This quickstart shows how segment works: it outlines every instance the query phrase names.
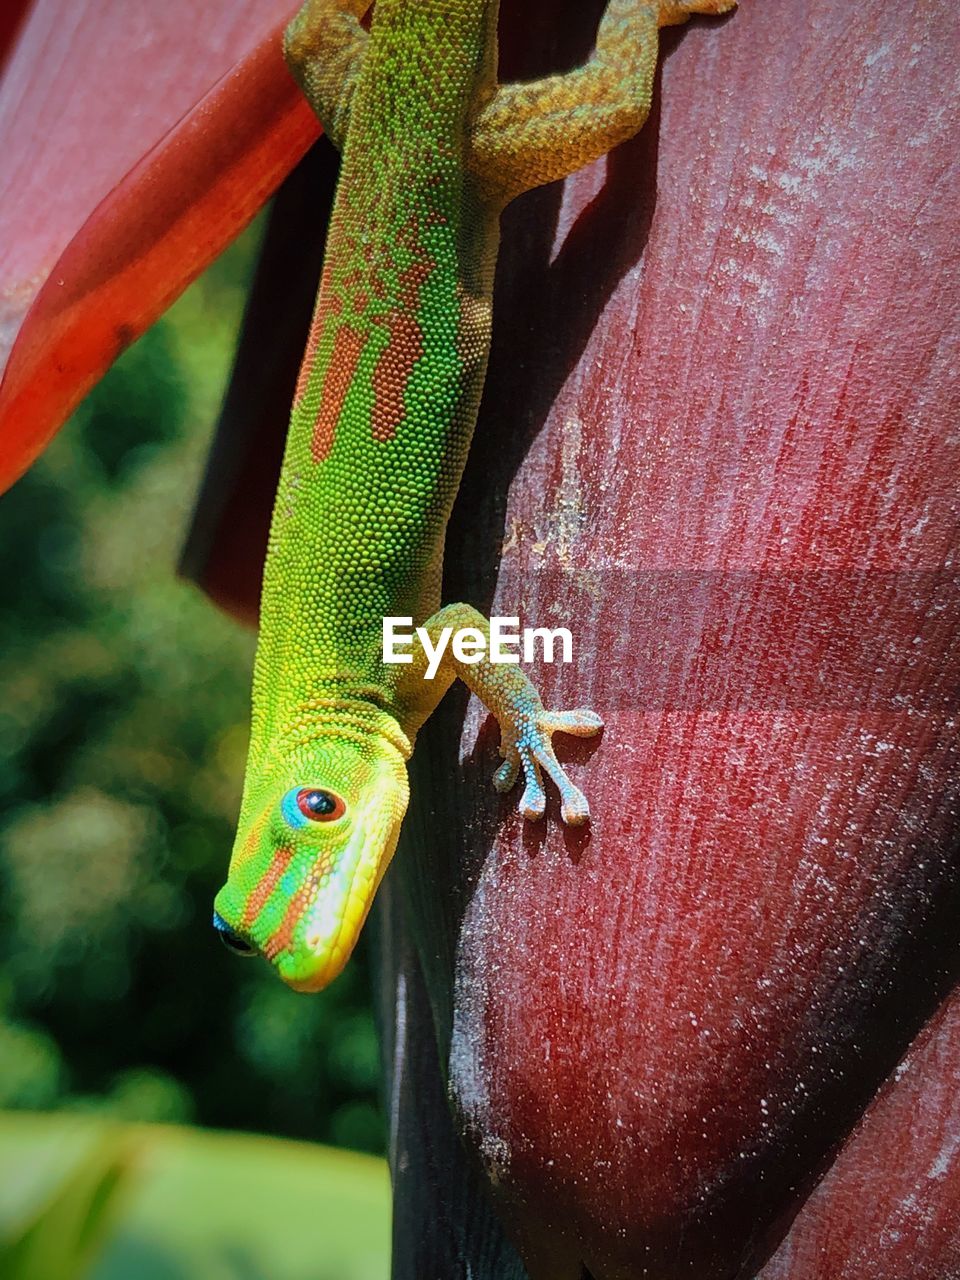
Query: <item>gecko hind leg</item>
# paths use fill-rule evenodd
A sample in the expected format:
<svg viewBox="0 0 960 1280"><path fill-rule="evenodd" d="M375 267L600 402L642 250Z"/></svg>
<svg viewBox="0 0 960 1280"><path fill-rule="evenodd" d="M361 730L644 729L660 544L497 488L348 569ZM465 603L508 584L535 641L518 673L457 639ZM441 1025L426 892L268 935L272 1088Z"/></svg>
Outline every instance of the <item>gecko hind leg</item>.
<svg viewBox="0 0 960 1280"><path fill-rule="evenodd" d="M729 12L736 6L738 0L660 0L658 20L661 27L682 24L688 21L690 17L698 15L707 16L720 16Z"/></svg>
<svg viewBox="0 0 960 1280"><path fill-rule="evenodd" d="M467 156L468 168L487 199L504 204L517 195L536 186L563 178L638 133L649 114L657 58L659 27L685 23L693 14L718 15L735 8L736 0L609 0L599 26L594 53L581 68L529 82L499 86L477 115L472 125Z"/></svg>

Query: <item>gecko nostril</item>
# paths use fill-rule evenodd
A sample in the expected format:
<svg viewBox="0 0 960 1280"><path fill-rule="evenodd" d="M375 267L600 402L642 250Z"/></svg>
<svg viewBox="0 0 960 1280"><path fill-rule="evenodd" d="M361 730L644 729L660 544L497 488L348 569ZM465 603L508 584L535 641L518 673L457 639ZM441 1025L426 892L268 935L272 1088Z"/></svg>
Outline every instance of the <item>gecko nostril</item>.
<svg viewBox="0 0 960 1280"><path fill-rule="evenodd" d="M225 920L217 912L213 912L213 925L224 945L235 954L243 956L251 956L256 954L256 948L232 930Z"/></svg>

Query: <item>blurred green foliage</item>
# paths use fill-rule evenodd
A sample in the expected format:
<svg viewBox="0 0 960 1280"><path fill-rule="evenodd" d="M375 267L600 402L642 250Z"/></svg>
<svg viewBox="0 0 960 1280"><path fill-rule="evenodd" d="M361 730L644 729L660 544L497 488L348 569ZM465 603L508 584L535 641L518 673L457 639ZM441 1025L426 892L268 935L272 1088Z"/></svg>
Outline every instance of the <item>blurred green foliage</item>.
<svg viewBox="0 0 960 1280"><path fill-rule="evenodd" d="M54 1116L32 1117L0 1116L0 1275L6 1280L80 1280L101 1259L119 1220L123 1191L129 1189L134 1171L134 1144L117 1126L95 1128L88 1124L85 1131Z"/></svg>
<svg viewBox="0 0 960 1280"><path fill-rule="evenodd" d="M253 638L174 576L175 564L230 362L259 231L250 230L109 373L38 463L0 504L0 1108L84 1108L128 1119L179 1121L264 1130L378 1152L384 1143L376 1090L378 1067L364 948L329 992L309 998L291 993L263 964L240 962L219 945L209 924L212 899L227 867L242 780Z"/></svg>
<svg viewBox="0 0 960 1280"><path fill-rule="evenodd" d="M390 1270L390 1190L386 1162L375 1158L279 1140L152 1125L126 1125L59 1115L0 1115L0 1274L6 1280L383 1280Z"/></svg>

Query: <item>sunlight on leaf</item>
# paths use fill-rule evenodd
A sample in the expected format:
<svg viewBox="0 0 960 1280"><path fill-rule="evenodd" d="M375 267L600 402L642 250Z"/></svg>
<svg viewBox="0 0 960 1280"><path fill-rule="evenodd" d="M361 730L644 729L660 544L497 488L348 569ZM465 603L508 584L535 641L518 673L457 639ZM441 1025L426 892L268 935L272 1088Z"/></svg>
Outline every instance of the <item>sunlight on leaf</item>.
<svg viewBox="0 0 960 1280"><path fill-rule="evenodd" d="M0 1168L14 1152L18 1178L4 1177L4 1194L0 1202L0 1274L7 1280L78 1280L96 1259L116 1221L122 1202L121 1193L129 1190L135 1159L135 1145L130 1135L113 1128L92 1130L71 1121L39 1130L36 1143L29 1141L25 1117L7 1131L8 1119L4 1117L0 1140Z"/></svg>
<svg viewBox="0 0 960 1280"><path fill-rule="evenodd" d="M0 1115L0 1274L11 1280L132 1280L385 1280L389 1272L389 1181L383 1160L282 1140L155 1125L111 1126L61 1115Z"/></svg>

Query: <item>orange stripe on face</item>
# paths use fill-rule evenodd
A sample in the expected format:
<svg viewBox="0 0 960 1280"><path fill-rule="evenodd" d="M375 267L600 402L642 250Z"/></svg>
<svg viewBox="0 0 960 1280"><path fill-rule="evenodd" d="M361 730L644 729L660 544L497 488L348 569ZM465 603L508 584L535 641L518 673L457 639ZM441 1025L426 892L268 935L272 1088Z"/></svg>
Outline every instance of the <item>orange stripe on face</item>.
<svg viewBox="0 0 960 1280"><path fill-rule="evenodd" d="M291 898L280 924L262 948L264 955L272 962L283 952L291 949L296 928L318 894L330 868L329 857L324 857L311 871L304 882Z"/></svg>
<svg viewBox="0 0 960 1280"><path fill-rule="evenodd" d="M336 332L334 343L324 380L320 403L312 437L311 451L314 462L319 463L327 457L333 445L338 420L355 373L356 367L365 342L365 336L347 325L341 325Z"/></svg>
<svg viewBox="0 0 960 1280"><path fill-rule="evenodd" d="M307 882L298 889L289 902L280 925L263 946L263 954L272 962L284 951L290 949L296 927L310 901L313 887L309 877Z"/></svg>
<svg viewBox="0 0 960 1280"><path fill-rule="evenodd" d="M292 848L284 847L276 851L266 873L253 890L245 908L241 927L245 929L251 928L257 916L275 889L290 862L293 852Z"/></svg>

